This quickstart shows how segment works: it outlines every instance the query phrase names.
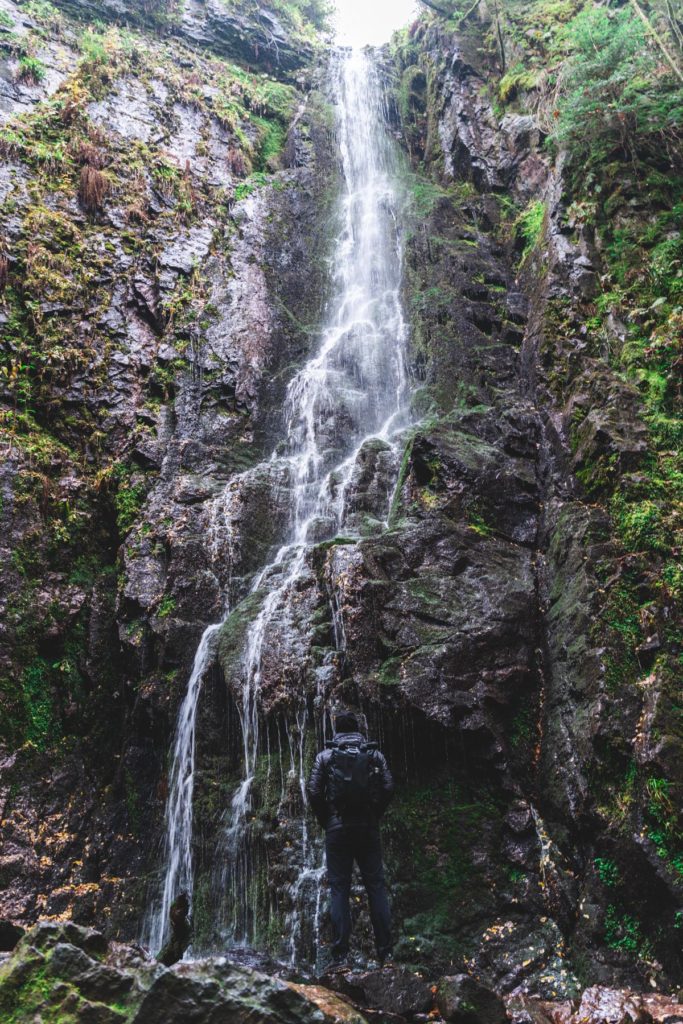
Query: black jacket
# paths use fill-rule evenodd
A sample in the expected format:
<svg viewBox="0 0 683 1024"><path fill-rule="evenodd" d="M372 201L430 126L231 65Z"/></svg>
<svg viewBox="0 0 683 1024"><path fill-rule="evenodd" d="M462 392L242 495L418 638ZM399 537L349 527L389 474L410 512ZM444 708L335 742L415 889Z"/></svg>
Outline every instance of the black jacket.
<svg viewBox="0 0 683 1024"><path fill-rule="evenodd" d="M394 791L394 781L384 755L379 751L374 751L372 755L374 763L380 770L379 801L362 812L357 812L351 817L341 815L328 798L328 784L330 776L330 764L333 754L333 749L327 749L318 754L309 779L307 790L310 804L320 825L328 831L333 831L347 826L371 828L377 828L381 817L391 801ZM366 743L365 739L360 733L345 733L335 735L335 740L353 743Z"/></svg>

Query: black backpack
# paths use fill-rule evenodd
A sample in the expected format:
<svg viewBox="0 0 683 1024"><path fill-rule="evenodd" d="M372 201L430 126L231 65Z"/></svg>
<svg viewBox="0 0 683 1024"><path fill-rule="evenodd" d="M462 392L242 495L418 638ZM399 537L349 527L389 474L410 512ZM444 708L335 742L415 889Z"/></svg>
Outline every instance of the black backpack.
<svg viewBox="0 0 683 1024"><path fill-rule="evenodd" d="M328 797L331 803L342 816L367 811L377 804L379 799L379 783L380 769L373 755L378 749L377 744L354 741L334 740L326 745L332 749L328 779Z"/></svg>

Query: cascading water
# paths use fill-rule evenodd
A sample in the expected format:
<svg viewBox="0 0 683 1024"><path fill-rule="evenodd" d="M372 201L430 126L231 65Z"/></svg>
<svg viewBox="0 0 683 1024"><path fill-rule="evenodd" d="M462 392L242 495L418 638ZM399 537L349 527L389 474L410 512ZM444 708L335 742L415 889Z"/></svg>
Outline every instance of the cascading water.
<svg viewBox="0 0 683 1024"><path fill-rule="evenodd" d="M166 828L165 855L166 869L160 909L149 914L144 942L152 949L158 950L163 946L171 903L180 892L191 894L193 885L192 849L193 802L195 767L195 734L198 703L203 679L213 656L213 639L221 626L213 625L205 631L197 651L185 698L181 706L175 737L166 813Z"/></svg>
<svg viewBox="0 0 683 1024"><path fill-rule="evenodd" d="M278 449L264 468L275 482L286 478L289 501L289 527L281 547L252 583L251 594L265 594L259 612L246 630L239 679L231 681L239 710L243 741L243 777L234 794L216 861L225 866L214 875L224 941L251 944L255 939L254 884L255 860L250 845L250 823L255 775L268 736L260 709L264 647L275 623L280 633L300 629L293 611L297 586L309 570L309 556L314 546L343 532L346 537L358 535L353 511L348 507L349 490L365 445L380 444L391 455L395 475L399 436L408 423L407 330L400 299L402 252L397 220L400 153L388 132L383 88L370 54L359 51L341 51L334 60L332 77L344 178L341 225L334 256L335 279L328 323L317 351L289 383L285 406L285 451ZM167 809L166 873L162 898L153 912L149 940L157 948L164 937L170 903L183 886L191 893L193 872L191 840L196 706L216 626L205 633L180 715ZM290 888L289 951L293 961L297 954L303 905L319 918L322 871L319 845L312 840L302 814L296 880ZM292 777L305 808L305 756L306 705L303 693L289 731ZM241 482L232 480L222 513L233 506ZM333 614L337 643L344 634L338 608ZM382 497L387 513L392 489L389 483Z"/></svg>

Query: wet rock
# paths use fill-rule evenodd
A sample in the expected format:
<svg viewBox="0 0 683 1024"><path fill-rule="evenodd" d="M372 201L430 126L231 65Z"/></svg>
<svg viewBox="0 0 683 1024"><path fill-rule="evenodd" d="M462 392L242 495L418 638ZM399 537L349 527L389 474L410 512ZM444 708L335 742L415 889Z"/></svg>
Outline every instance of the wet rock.
<svg viewBox="0 0 683 1024"><path fill-rule="evenodd" d="M385 1011L402 1016L409 1016L430 1011L433 1006L434 999L431 987L423 977L405 968L395 968L376 971L360 972L331 976L329 980L330 985L353 1000L359 1006Z"/></svg>
<svg viewBox="0 0 683 1024"><path fill-rule="evenodd" d="M603 1024L651 1024L652 1016L643 1004L642 999L633 993L619 992L604 987L594 987L585 991L581 999L578 1011L578 1018L590 1022L599 1021Z"/></svg>
<svg viewBox="0 0 683 1024"><path fill-rule="evenodd" d="M95 962L77 947L63 942L59 942L52 947L49 966L49 972L54 975L74 982L82 975L90 973L95 967Z"/></svg>
<svg viewBox="0 0 683 1024"><path fill-rule="evenodd" d="M494 990L502 994L514 992L538 994L547 999L557 997L572 999L578 995L580 986L567 955L565 941L555 921L544 916L539 920L530 920L526 918L499 920L490 925L483 934L479 947L470 964L472 970Z"/></svg>
<svg viewBox="0 0 683 1024"><path fill-rule="evenodd" d="M444 1020L450 1024L506 1024L508 1018L505 1006L501 998L468 975L456 975L441 979L438 984L436 999L436 1005Z"/></svg>
<svg viewBox="0 0 683 1024"><path fill-rule="evenodd" d="M154 101L142 84L130 78L126 78L117 85L117 89L103 100L88 106L88 114L95 124L106 126L107 130L116 132L128 139L137 139L145 143L150 142L153 135L160 130L160 108Z"/></svg>
<svg viewBox="0 0 683 1024"><path fill-rule="evenodd" d="M130 991L134 984L134 978L124 972L102 964L98 964L80 975L77 980L78 988L84 997L97 1002L110 1003L120 1003Z"/></svg>
<svg viewBox="0 0 683 1024"><path fill-rule="evenodd" d="M573 1024L575 1018L576 1004L568 1001L552 1003L544 1002L537 998L512 997L507 1003L508 1016L512 1024Z"/></svg>
<svg viewBox="0 0 683 1024"><path fill-rule="evenodd" d="M103 1004L99 1004L80 1000L76 1007L76 1019L79 1024L121 1024L126 1019L122 1017L121 1013Z"/></svg>
<svg viewBox="0 0 683 1024"><path fill-rule="evenodd" d="M209 1020L218 1024L365 1024L362 1014L335 995L320 988L289 984L218 958L179 965L171 972L143 956L137 948L106 944L102 962L94 963L78 946L64 941L66 934L85 947L93 942L89 930L54 925L33 930L6 963L0 966L0 1009L19 1024L32 1024L44 998L44 985L35 990L35 973L39 968L51 982L49 1001L58 1005L58 1012L83 1024L114 1024L125 1019L140 1024L199 1024ZM35 952L31 942L45 943L49 938L53 945L42 955Z"/></svg>
<svg viewBox="0 0 683 1024"><path fill-rule="evenodd" d="M213 226L206 224L182 233L175 238L171 244L162 249L158 257L158 262L165 270L176 271L189 275L195 267L204 261L209 251L214 231Z"/></svg>
<svg viewBox="0 0 683 1024"><path fill-rule="evenodd" d="M513 996L508 1000L508 1011L512 1024L654 1024L678 1024L683 1018L683 1005L671 997L660 994L641 993L596 986L585 991L580 1001L568 1002L551 1002L538 999Z"/></svg>
<svg viewBox="0 0 683 1024"><path fill-rule="evenodd" d="M327 1018L337 1024L365 1024L365 1018L353 1007L328 990L318 985L300 985L288 982L289 987L299 992L316 1005Z"/></svg>

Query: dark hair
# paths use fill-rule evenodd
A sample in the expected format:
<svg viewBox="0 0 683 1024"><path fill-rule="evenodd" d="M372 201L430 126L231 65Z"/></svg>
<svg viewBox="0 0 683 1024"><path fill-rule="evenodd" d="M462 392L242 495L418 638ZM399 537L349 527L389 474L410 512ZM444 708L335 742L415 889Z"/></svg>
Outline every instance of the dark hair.
<svg viewBox="0 0 683 1024"><path fill-rule="evenodd" d="M344 733L357 732L359 728L359 722L355 713L351 711L343 711L338 713L335 717L334 723L335 731L339 733Z"/></svg>

